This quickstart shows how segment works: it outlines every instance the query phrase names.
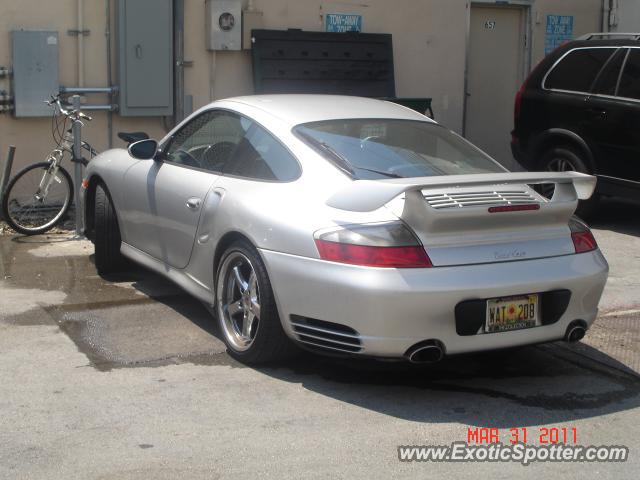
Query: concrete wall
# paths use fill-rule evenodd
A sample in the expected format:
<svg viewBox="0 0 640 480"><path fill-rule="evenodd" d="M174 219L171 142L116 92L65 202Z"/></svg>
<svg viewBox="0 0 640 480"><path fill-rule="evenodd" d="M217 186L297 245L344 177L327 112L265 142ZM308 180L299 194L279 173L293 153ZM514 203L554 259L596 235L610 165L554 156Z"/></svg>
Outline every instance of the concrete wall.
<svg viewBox="0 0 640 480"><path fill-rule="evenodd" d="M462 114L466 17L467 0L368 0L364 2L350 2L326 0L254 0L255 8L264 12L264 27L273 29L300 28L307 30L323 30L323 14L327 12L356 13L363 15L363 28L365 32L393 34L397 96L434 97L433 107L439 120L458 131L462 129ZM185 69L185 93L193 96L195 109L217 98L253 93L250 51L208 52L205 48L204 2L200 0L185 0L185 58L193 61L193 66ZM76 86L78 81L77 38L68 35L67 30L77 28L77 0L23 0L0 3L0 65L11 65L10 32L13 28L58 30L60 42L60 83L66 86ZM3 153L9 144L17 145L16 167L41 159L52 147L49 119L17 119L7 115L0 115L0 148ZM106 86L105 0L85 0L85 28L90 30L90 35L85 37L85 86ZM123 145L115 136L117 130L144 130L158 138L165 132L161 118L133 118L114 115L114 145ZM107 147L107 113L93 112L94 120L84 131L84 138L100 150ZM106 95L88 95L87 103L105 103ZM8 81L0 78L0 89L8 89Z"/></svg>
<svg viewBox="0 0 640 480"><path fill-rule="evenodd" d="M617 22L617 26L611 28L612 31L625 32L640 32L640 1L636 0L618 0L618 10L616 18Z"/></svg>

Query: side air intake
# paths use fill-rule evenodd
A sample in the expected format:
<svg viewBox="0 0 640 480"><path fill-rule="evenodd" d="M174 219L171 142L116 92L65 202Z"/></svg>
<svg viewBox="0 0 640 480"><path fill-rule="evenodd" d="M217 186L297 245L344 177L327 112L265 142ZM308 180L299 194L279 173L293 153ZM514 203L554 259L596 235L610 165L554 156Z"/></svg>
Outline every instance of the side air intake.
<svg viewBox="0 0 640 480"><path fill-rule="evenodd" d="M296 335L299 341L315 349L325 351L329 351L349 353L356 353L362 350L360 336L357 331L347 326L331 322L295 315L291 315L291 324Z"/></svg>

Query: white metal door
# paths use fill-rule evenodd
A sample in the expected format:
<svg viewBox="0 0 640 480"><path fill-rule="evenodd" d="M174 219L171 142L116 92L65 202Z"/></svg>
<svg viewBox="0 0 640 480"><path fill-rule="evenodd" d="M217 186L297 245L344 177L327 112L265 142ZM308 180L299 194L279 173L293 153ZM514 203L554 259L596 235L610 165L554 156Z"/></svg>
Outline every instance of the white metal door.
<svg viewBox="0 0 640 480"><path fill-rule="evenodd" d="M524 53L524 22L525 12L524 8L508 7L491 7L472 5L470 22L465 130L466 137L508 168L512 166L513 160L510 148L510 133L513 128L513 107L515 95L522 81Z"/></svg>

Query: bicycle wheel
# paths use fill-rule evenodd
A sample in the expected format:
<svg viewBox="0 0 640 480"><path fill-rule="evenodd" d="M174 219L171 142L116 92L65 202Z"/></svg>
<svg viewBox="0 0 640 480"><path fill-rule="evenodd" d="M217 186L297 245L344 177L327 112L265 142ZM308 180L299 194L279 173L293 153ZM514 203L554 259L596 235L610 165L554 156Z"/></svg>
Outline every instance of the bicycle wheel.
<svg viewBox="0 0 640 480"><path fill-rule="evenodd" d="M19 172L9 183L2 199L2 208L4 219L15 231L27 235L41 234L55 226L63 217L69 208L73 197L73 184L70 175L63 167L59 167L56 175L52 179L50 175L51 165L47 161L28 166Z"/></svg>

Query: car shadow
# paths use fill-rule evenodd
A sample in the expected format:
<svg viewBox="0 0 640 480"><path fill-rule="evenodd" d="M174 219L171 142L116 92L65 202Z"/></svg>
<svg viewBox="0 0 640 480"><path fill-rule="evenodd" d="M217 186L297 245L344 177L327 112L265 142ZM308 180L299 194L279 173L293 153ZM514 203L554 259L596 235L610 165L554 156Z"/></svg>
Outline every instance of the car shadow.
<svg viewBox="0 0 640 480"><path fill-rule="evenodd" d="M301 386L307 390L342 403L410 421L427 423L454 422L472 426L506 428L568 422L640 407L640 375L605 353L583 343L574 346L558 342L521 348L448 357L436 364L420 365L363 358L326 357L302 350L297 357L273 364L251 368L275 380ZM127 274L136 289L172 308L221 342L222 337L211 311L187 295L161 293L158 286L166 280L150 272L142 270L132 276ZM228 362L222 362L235 368L249 368L227 356ZM199 359L197 364L207 364L207 360ZM222 364L219 359L211 364Z"/></svg>
<svg viewBox="0 0 640 480"><path fill-rule="evenodd" d="M587 221L591 227L598 229L609 230L618 233L640 237L640 222L636 219L640 218L640 202L611 197L612 198L602 198L595 207L594 211Z"/></svg>

